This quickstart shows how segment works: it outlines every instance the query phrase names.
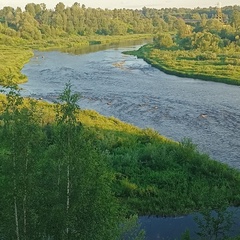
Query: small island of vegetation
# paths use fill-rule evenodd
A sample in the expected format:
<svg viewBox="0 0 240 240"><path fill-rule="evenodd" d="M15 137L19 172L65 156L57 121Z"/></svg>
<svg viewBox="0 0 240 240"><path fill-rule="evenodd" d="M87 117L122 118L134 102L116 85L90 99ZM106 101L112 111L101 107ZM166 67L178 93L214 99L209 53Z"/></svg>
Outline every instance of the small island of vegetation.
<svg viewBox="0 0 240 240"><path fill-rule="evenodd" d="M216 9L144 9L139 10L117 9L111 10L94 9L75 3L67 9L63 3L56 4L55 10L47 10L45 4L32 4L26 4L25 11L6 7L0 10L0 84L8 87L0 97L0 221L0 239L127 239L140 239L143 235L136 223L136 216L145 215L173 216L214 209L218 210L232 206L240 206L240 172L199 152L196 147L188 138L179 143L167 139L151 129L141 129L120 121L113 117L105 117L92 110L81 110L77 104L79 96L72 92L70 83L65 86L57 104L51 104L21 97L20 90L14 85L28 80L20 71L23 66L33 55L33 50L65 49L74 47L81 48L90 44L104 44L124 40L154 37L154 43L142 47L137 54L156 66L169 73L235 84L239 84L239 41L240 11L239 7L226 7L221 10L224 21L210 17L216 14ZM217 235L221 221L213 234ZM192 20L190 25L184 19ZM207 237L211 235L201 235Z"/></svg>

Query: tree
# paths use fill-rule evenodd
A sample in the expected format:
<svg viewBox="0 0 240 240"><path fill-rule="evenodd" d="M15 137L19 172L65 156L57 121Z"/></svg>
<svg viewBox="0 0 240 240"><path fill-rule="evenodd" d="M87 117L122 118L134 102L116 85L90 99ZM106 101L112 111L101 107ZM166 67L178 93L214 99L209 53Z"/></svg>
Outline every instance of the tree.
<svg viewBox="0 0 240 240"><path fill-rule="evenodd" d="M6 101L4 104L4 110L2 115L3 119L3 124L4 144L5 154L2 155L2 164L4 170L2 173L4 177L4 186L7 186L6 193L4 193L2 202L1 203L4 207L4 216L1 216L3 221L3 233L6 237L6 239L34 239L34 233L37 231L36 226L36 213L32 203L34 202L32 187L33 189L32 180L35 173L35 161L38 155L38 151L34 151L39 145L40 128L35 117L35 101L30 101L29 107L24 106L24 102L16 86L11 86L7 94Z"/></svg>
<svg viewBox="0 0 240 240"><path fill-rule="evenodd" d="M215 240L224 239L228 239L231 227L233 226L234 222L234 217L233 219L234 212L231 211L226 208L223 207L215 210L207 209L205 211L201 212L201 216L197 215L194 218L197 224L199 229L197 233L198 236L202 239L211 239Z"/></svg>
<svg viewBox="0 0 240 240"><path fill-rule="evenodd" d="M234 27L236 31L239 31L240 29L240 11L236 9L234 9L231 21L232 26Z"/></svg>
<svg viewBox="0 0 240 240"><path fill-rule="evenodd" d="M122 218L116 200L112 194L111 187L112 175L106 167L106 158L96 149L94 149L90 141L86 141L87 138L91 139L88 132L83 127L79 120L77 120L77 115L79 108L77 104L79 99L79 94L72 94L71 85L72 84L68 83L59 98L60 102L57 106L57 129L56 144L57 156L59 156L57 160L58 170L59 199L62 203L63 209L59 212L64 212L65 219L60 219L62 228L59 237L63 237L69 239L113 239L117 237L119 233L119 225Z"/></svg>
<svg viewBox="0 0 240 240"><path fill-rule="evenodd" d="M199 33L195 33L192 37L192 44L193 48L198 49L199 49L202 51L217 51L219 47L220 39L217 35L213 34L212 34L209 32L197 32Z"/></svg>
<svg viewBox="0 0 240 240"><path fill-rule="evenodd" d="M167 33L162 33L164 34L158 34L158 36L154 39L154 43L155 43L157 47L162 48L169 48L173 46L174 44L171 34Z"/></svg>
<svg viewBox="0 0 240 240"><path fill-rule="evenodd" d="M178 37L180 38L184 38L188 36L192 33L192 30L190 25L185 24L185 21L183 19L179 19L176 25L176 26L178 33Z"/></svg>
<svg viewBox="0 0 240 240"><path fill-rule="evenodd" d="M123 35L127 33L128 25L123 22L117 19L115 19L111 20L111 22L109 28L111 35Z"/></svg>
<svg viewBox="0 0 240 240"><path fill-rule="evenodd" d="M62 2L60 2L56 5L55 10L55 12L62 14L64 12L65 6Z"/></svg>
<svg viewBox="0 0 240 240"><path fill-rule="evenodd" d="M22 16L22 18L20 22L19 23L19 31L21 35L22 38L29 39L34 39L36 40L41 39L41 33L39 29L38 30L39 24L34 18L34 17L27 12L24 12Z"/></svg>
<svg viewBox="0 0 240 240"><path fill-rule="evenodd" d="M153 25L155 28L157 33L158 32L167 32L168 30L168 26L166 22L161 18L154 18L153 21Z"/></svg>
<svg viewBox="0 0 240 240"><path fill-rule="evenodd" d="M35 12L35 4L34 3L30 3L26 5L25 8L26 12L27 12L34 17L35 17L36 13Z"/></svg>
<svg viewBox="0 0 240 240"><path fill-rule="evenodd" d="M205 31L208 31L213 34L217 34L221 32L221 31L224 27L224 24L218 20L216 19L210 19L209 21L208 19L204 28Z"/></svg>
<svg viewBox="0 0 240 240"><path fill-rule="evenodd" d="M61 93L59 98L62 104L59 107L58 117L57 121L60 127L60 135L63 141L65 139L65 150L63 153L63 157L66 162L67 183L66 190L66 235L69 240L70 233L70 219L69 215L70 209L70 187L72 176L72 168L74 157L75 157L74 152L75 151L74 146L76 146L74 142L77 136L78 132L75 132L80 129L76 120L76 112L79 108L77 102L79 99L79 95L75 94L71 95L71 87L70 83L68 83L62 94Z"/></svg>
<svg viewBox="0 0 240 240"><path fill-rule="evenodd" d="M57 122L42 127L40 123L41 118L36 114L35 101L31 102L26 105L24 99L20 96L19 91L15 86L9 90L1 117L3 121L0 127L0 189L1 193L0 204L0 238L7 239L86 239L107 240L118 239L122 232L120 227L124 220L124 211L122 212L112 192L112 183L114 176L108 164L108 157L94 146L95 133L83 127L78 118L79 109L77 102L80 97L76 94L72 94L71 85L67 84L65 89L59 98L60 102L57 106Z"/></svg>

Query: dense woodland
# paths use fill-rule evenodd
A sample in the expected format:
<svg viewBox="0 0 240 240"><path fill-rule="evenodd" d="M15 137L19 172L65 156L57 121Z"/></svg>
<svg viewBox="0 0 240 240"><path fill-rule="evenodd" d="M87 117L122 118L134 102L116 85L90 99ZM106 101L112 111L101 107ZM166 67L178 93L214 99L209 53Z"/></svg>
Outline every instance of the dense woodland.
<svg viewBox="0 0 240 240"><path fill-rule="evenodd" d="M0 10L0 32L11 37L17 36L29 40L33 39L36 40L53 36L66 36L69 34L75 34L83 36L95 34L104 35L123 35L129 33L135 34L138 33L151 33L179 31L182 37L186 30L185 21L191 24L197 25L197 31L200 31L203 27L207 27L210 31L217 32L222 30L222 34L227 35L230 41L236 40L233 36L235 32L233 28L238 31L240 28L240 6L231 6L222 8L222 21L232 26L224 30L216 20L217 16L217 7L201 9L187 9L183 8L179 9L175 8L169 9L151 9L144 7L140 10L118 9L113 10L88 8L83 4L75 3L70 7L67 7L61 2L56 5L55 10L47 10L45 4L37 4L31 3L26 5L24 11L20 8L15 9L11 7L5 7Z"/></svg>
<svg viewBox="0 0 240 240"><path fill-rule="evenodd" d="M66 85L56 104L49 104L31 99L22 99L20 91L14 83L25 82L27 78L19 72L23 66L33 55L33 49L66 48L78 48L91 44L102 44L127 39L152 36L153 44L145 46L137 54L169 73L179 73L191 76L198 71L207 78L231 72L231 76L223 76L231 82L239 80L240 28L240 6L223 7L220 19L218 7L190 9L149 9L144 7L140 10L118 9L94 9L75 3L70 7L65 7L63 3L58 3L54 10L47 9L45 4L31 4L26 5L25 9L6 7L0 10L0 83L7 86L0 98L0 239L100 239L143 239L144 235L136 221L138 215L159 215L164 216L185 214L197 211L204 211L214 209L222 213L219 218L201 223L202 231L198 234L204 239L220 239L228 235L229 225L233 221L228 219L224 211L227 206L240 206L240 172L211 159L207 155L199 153L195 145L186 139L179 143L168 140L151 129L140 129L111 117L106 118L93 111L81 110L77 104L79 96L72 92L70 83ZM226 67L230 69L219 74L219 70ZM219 68L215 73L214 66Z"/></svg>

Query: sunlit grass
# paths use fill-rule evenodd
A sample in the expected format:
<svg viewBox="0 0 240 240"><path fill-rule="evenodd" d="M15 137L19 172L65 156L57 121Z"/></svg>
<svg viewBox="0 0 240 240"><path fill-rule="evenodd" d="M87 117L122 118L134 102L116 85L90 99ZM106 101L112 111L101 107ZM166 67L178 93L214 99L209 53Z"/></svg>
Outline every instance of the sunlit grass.
<svg viewBox="0 0 240 240"><path fill-rule="evenodd" d="M0 84L5 85L5 84L14 83L22 83L26 81L27 81L27 77L22 74L20 72L23 67L29 60L33 55L32 51L28 49L24 49L23 47L15 47L7 45L0 45Z"/></svg>
<svg viewBox="0 0 240 240"><path fill-rule="evenodd" d="M209 81L213 81L226 83L236 85L240 85L240 63L238 57L240 53L229 54L226 52L222 52L211 57L212 53L202 53L197 50L188 51L178 50L162 50L154 48L153 45L147 45L137 50L139 51L127 52L129 53L145 59L149 63L163 71L169 74L178 75L176 76L185 77L196 78ZM208 57L207 54L211 56L207 59L200 60L201 58Z"/></svg>

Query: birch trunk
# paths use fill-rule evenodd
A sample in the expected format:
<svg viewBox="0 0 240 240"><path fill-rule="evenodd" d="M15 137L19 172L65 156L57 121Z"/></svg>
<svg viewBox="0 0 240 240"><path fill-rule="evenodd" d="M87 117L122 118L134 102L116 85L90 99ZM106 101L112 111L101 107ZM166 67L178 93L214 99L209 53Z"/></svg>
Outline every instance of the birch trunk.
<svg viewBox="0 0 240 240"><path fill-rule="evenodd" d="M17 192L16 175L16 157L14 153L13 156L13 167L14 177L13 175L14 179L13 181L14 187L14 207L15 223L16 239L18 240L20 239L19 228L18 212L17 201ZM15 146L13 139L13 150Z"/></svg>
<svg viewBox="0 0 240 240"><path fill-rule="evenodd" d="M66 228L67 234L67 239L69 239L69 216L70 200L70 146L71 148L70 143L70 133L71 129L72 128L68 129L67 139L68 143L67 148L68 149L67 154L67 201L66 205L67 221L67 230Z"/></svg>
<svg viewBox="0 0 240 240"><path fill-rule="evenodd" d="M28 167L28 158L26 155L25 168L24 185L25 185L24 188L23 206L23 224L24 224L23 228L24 236L25 240L27 239L27 183Z"/></svg>

